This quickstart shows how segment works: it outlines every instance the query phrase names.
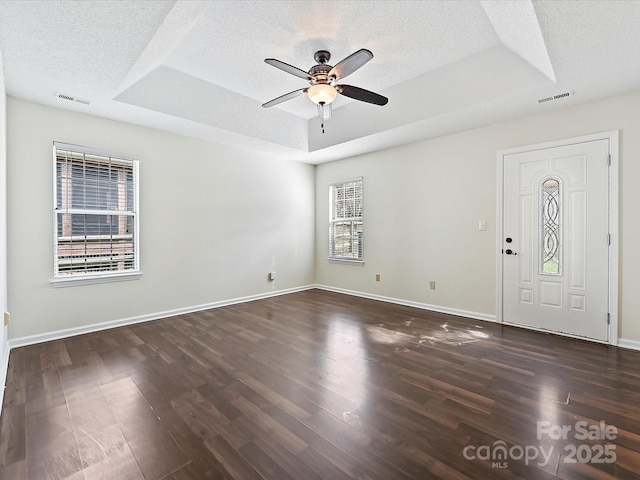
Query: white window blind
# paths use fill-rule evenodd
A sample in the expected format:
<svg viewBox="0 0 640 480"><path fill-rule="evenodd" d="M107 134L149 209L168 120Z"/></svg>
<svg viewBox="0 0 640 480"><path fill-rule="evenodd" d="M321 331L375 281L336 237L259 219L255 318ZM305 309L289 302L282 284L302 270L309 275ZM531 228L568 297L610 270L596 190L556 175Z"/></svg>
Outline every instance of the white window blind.
<svg viewBox="0 0 640 480"><path fill-rule="evenodd" d="M329 259L362 262L363 256L363 178L357 178L350 180L330 185L329 190L330 205L329 240Z"/></svg>
<svg viewBox="0 0 640 480"><path fill-rule="evenodd" d="M83 147L54 143L54 169L55 174L54 199L55 230L54 277L58 279L80 277L109 277L139 271L138 226L138 161Z"/></svg>

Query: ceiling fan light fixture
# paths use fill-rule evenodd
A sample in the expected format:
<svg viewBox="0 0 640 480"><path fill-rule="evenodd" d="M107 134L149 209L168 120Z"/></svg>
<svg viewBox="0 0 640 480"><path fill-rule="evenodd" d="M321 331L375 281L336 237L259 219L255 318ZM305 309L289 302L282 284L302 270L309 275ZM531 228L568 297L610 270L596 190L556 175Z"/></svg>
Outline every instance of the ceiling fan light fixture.
<svg viewBox="0 0 640 480"><path fill-rule="evenodd" d="M308 88L308 96L311 101L317 105L323 104L328 105L332 103L336 98L338 93L335 88L330 85L326 84L317 84Z"/></svg>

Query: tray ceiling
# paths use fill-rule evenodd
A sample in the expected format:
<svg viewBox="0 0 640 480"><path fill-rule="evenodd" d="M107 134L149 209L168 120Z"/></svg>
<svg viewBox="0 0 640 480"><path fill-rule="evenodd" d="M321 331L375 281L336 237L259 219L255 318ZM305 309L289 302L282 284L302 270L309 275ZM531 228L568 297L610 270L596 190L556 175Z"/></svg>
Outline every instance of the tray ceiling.
<svg viewBox="0 0 640 480"><path fill-rule="evenodd" d="M640 87L640 1L376 1L210 1L100 1L0 2L0 38L7 94L36 102L153 127L309 163L329 161L628 91ZM260 106L265 101L307 85L304 81L263 63L269 56L306 70L314 64L313 53L323 48L332 52L331 65L362 47L372 50L375 58L349 77L348 83L388 96L388 106L380 107L339 96L322 135L315 107L304 95L266 110ZM56 92L91 101L89 106L58 98ZM538 100L567 92L572 95L540 104Z"/></svg>

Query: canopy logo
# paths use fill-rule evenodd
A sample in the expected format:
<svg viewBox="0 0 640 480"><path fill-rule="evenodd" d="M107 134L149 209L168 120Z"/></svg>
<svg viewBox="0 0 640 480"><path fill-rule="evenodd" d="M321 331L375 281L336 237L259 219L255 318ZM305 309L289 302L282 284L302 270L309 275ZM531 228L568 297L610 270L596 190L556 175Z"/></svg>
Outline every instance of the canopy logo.
<svg viewBox="0 0 640 480"><path fill-rule="evenodd" d="M553 424L548 421L538 421L536 427L536 438L540 441L563 441L564 445L560 447L554 444L546 446L540 445L514 445L510 446L503 440L498 440L489 445L468 445L463 448L463 455L466 460L473 460L490 461L493 468L507 469L509 461L524 461L525 466L534 465L541 467L548 465L554 454L562 455L561 461L565 463L602 464L616 462L616 444L592 443L596 441L612 441L616 439L618 434L617 428L602 421L597 424L590 424L585 421L579 421L572 425L563 425ZM590 443L565 443L573 440L580 441L590 441Z"/></svg>
<svg viewBox="0 0 640 480"><path fill-rule="evenodd" d="M476 447L472 445L466 446L463 450L463 456L468 460L476 460L491 461L493 468L508 468L508 460L512 460L516 461L523 460L526 466L535 461L537 465L542 467L547 465L554 451L553 445L546 450L543 446L538 447L533 445L521 446L516 445L508 447L506 442L502 440L498 440L491 445L483 445Z"/></svg>

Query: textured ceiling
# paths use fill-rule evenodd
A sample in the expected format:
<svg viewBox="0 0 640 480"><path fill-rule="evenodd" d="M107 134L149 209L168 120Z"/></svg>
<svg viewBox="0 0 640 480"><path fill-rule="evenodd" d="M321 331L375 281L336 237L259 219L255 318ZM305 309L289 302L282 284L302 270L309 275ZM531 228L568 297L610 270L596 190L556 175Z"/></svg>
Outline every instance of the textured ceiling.
<svg viewBox="0 0 640 480"><path fill-rule="evenodd" d="M640 87L640 1L517 0L408 1L189 1L0 1L0 45L4 60L7 94L49 105L168 130L308 163L319 163L616 94ZM338 96L323 135L314 105L303 95L265 110L261 104L283 94L307 86L306 81L264 64L264 58L276 58L306 71L315 64L313 53L323 48L332 52L332 65L362 47L371 50L375 57L344 82L388 96L388 106L380 107ZM58 92L92 101L89 106L56 98ZM538 103L538 99L569 91L573 95L553 102Z"/></svg>

